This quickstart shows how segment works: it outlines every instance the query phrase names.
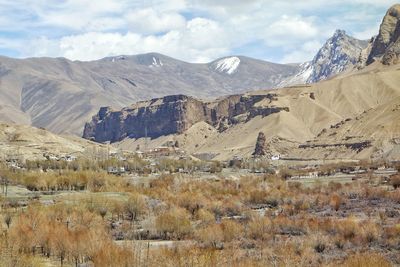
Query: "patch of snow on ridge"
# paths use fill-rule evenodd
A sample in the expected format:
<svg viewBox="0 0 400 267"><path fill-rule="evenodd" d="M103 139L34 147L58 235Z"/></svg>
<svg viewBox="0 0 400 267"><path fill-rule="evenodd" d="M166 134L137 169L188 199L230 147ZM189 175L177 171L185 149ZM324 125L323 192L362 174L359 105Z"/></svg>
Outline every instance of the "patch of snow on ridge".
<svg viewBox="0 0 400 267"><path fill-rule="evenodd" d="M117 57L113 57L111 61L114 62L116 62L118 60L124 60L127 58L124 56L115 56Z"/></svg>
<svg viewBox="0 0 400 267"><path fill-rule="evenodd" d="M216 63L216 68L215 68L217 71L224 72L230 75L234 73L237 69L240 63L240 59L237 57L228 57L230 58L225 58L220 60L217 62Z"/></svg>
<svg viewBox="0 0 400 267"><path fill-rule="evenodd" d="M300 80L303 81L305 83L309 80L312 75L314 68L311 64L307 62L308 63L303 63L301 66L303 70L302 72L297 75L298 76L302 79Z"/></svg>
<svg viewBox="0 0 400 267"><path fill-rule="evenodd" d="M305 62L307 63L303 63L299 66L299 70L296 75L284 80L280 83L279 83L277 87L283 87L290 86L294 85L307 84L310 79L312 75L314 70L314 66L309 62Z"/></svg>
<svg viewBox="0 0 400 267"><path fill-rule="evenodd" d="M153 57L152 60L152 64L148 67L162 67L163 65L162 61L160 59Z"/></svg>

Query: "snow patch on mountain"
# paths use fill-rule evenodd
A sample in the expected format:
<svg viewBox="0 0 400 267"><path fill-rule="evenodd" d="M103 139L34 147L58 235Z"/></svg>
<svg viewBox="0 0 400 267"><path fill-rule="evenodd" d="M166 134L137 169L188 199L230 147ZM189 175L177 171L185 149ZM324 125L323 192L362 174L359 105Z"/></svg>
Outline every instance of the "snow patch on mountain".
<svg viewBox="0 0 400 267"><path fill-rule="evenodd" d="M120 56L113 57L112 56L111 61L114 62L121 60L125 60L126 58L127 57L122 55Z"/></svg>
<svg viewBox="0 0 400 267"><path fill-rule="evenodd" d="M226 73L230 75L236 72L238 67L239 67L241 61L240 60L238 57L229 57L220 60L216 62L215 66L215 70L221 72Z"/></svg>
<svg viewBox="0 0 400 267"><path fill-rule="evenodd" d="M313 62L307 62L300 65L300 71L292 78L293 80L298 82L299 83L305 83L309 80L312 75L314 71L314 67L312 63Z"/></svg>
<svg viewBox="0 0 400 267"><path fill-rule="evenodd" d="M312 64L312 62L306 62L299 65L299 71L294 76L290 77L289 78L282 81L277 87L283 87L295 85L306 84L312 75L314 68Z"/></svg>
<svg viewBox="0 0 400 267"><path fill-rule="evenodd" d="M148 67L162 67L163 65L163 61L162 63L161 59L154 57L152 57L152 64Z"/></svg>

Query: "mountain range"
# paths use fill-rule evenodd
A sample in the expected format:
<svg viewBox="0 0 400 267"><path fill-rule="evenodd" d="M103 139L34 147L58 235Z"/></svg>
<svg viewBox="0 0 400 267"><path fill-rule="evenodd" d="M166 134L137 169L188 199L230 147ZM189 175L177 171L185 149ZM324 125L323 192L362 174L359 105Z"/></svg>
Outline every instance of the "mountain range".
<svg viewBox="0 0 400 267"><path fill-rule="evenodd" d="M311 61L298 64L277 64L241 56L230 56L205 64L192 64L155 53L132 56L116 56L88 62L72 61L62 58L32 58L26 59L0 58L0 121L41 127L56 133L79 135L100 142L114 142L125 147L140 141L146 136L151 137L155 144L161 144L165 137L184 138L179 140L188 151L201 150L206 153L216 153L220 159L236 154L248 156L259 130L265 131L269 144L282 152L289 151L303 153L309 149L316 151L321 148L331 147L334 155L343 146L359 153L359 146L370 149L364 156L374 156L379 151L388 155L397 147L399 130L396 119L399 102L399 72L395 66L400 60L400 5L393 5L383 19L378 35L367 41L357 40L339 29L326 42ZM369 132L358 123L364 117L371 129L370 136L362 136L363 131ZM193 142L185 140L192 133ZM271 91L283 87L288 88Z"/></svg>
<svg viewBox="0 0 400 267"><path fill-rule="evenodd" d="M210 101L206 101L183 95L176 95L139 102L119 110L115 110L110 107L103 107L85 126L84 137L99 142L109 141L122 148L131 150L144 145L154 147L171 143L178 143L186 152L206 155L210 158L224 160L239 156L250 157L253 153L257 137L261 131L266 137L266 146L263 150L270 156L279 154L289 158L314 159L366 159L377 158L398 159L400 154L400 69L397 64L400 53L398 44L400 37L400 5L394 5L385 15L378 35L367 42L357 40L348 36L342 31L336 31L312 61L301 65L296 75L281 83L286 83L291 86L277 90L257 90L242 94L236 94ZM301 81L304 85L290 85ZM383 51L377 48L384 47Z"/></svg>
<svg viewBox="0 0 400 267"><path fill-rule="evenodd" d="M360 51L367 46L367 42L354 39L339 29L326 43L311 62L296 64L277 64L241 56L233 56L222 58L206 64L192 64L154 53L132 56L117 56L89 62L71 61L64 58L39 58L17 59L0 57L0 121L11 123L24 124L45 128L55 133L82 135L83 126L100 107L107 106L118 109L136 102L169 95L182 94L204 99L211 99L216 97L262 89L270 89L297 84L310 83L329 78L349 68L357 61Z"/></svg>
<svg viewBox="0 0 400 267"><path fill-rule="evenodd" d="M114 110L110 108L102 108L85 127L84 137L99 142L111 141L117 146L126 150L134 150L138 147L150 149L167 144L179 143L180 148L192 154L202 154L217 160L227 160L235 156L248 157L253 153L258 133L262 132L266 134L267 151L270 156L278 154L291 158L314 159L365 159L385 157L392 160L400 157L400 86L400 68L396 65L386 67L379 64L373 64L360 71L353 72L311 85L299 85L272 91L262 90L220 98L212 101L201 101L192 97L182 95L170 96L136 103L121 110Z"/></svg>

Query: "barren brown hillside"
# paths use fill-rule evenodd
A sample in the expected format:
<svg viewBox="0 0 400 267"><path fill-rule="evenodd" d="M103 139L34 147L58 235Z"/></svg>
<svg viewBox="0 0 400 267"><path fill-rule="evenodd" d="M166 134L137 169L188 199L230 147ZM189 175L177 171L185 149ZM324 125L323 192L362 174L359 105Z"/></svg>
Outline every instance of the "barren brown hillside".
<svg viewBox="0 0 400 267"><path fill-rule="evenodd" d="M283 111L266 116L256 116L249 120L237 118L241 122L230 126L227 130L220 132L212 126L203 122L195 124L185 134L164 136L146 142L149 148L161 145L169 140L178 140L181 147L191 153L210 153L216 155L215 159L228 159L234 156L250 156L253 151L257 136L260 131L265 133L271 150L271 154L280 153L288 157L315 158L333 157L348 158L367 158L380 155L391 157L398 157L400 132L400 66L385 67L379 64L375 64L361 71L350 73L315 85L291 87L275 91L276 99L272 101L262 100L254 104L255 107L288 107L289 111ZM119 143L120 147L133 149L140 145L144 145L144 138L137 139L127 139ZM246 95L259 95L271 93L271 91L255 91ZM370 142L361 150L354 149L358 144L362 146L363 142ZM315 144L313 147L305 144ZM248 116L243 114L239 116Z"/></svg>
<svg viewBox="0 0 400 267"><path fill-rule="evenodd" d="M14 159L20 161L36 159L45 159L45 155L51 155L57 157L70 155L69 156L81 157L86 155L91 151L103 150L107 151L106 145L94 143L74 136L62 136L56 135L48 131L30 126L24 125L0 124L0 153L2 157L1 159L12 160Z"/></svg>

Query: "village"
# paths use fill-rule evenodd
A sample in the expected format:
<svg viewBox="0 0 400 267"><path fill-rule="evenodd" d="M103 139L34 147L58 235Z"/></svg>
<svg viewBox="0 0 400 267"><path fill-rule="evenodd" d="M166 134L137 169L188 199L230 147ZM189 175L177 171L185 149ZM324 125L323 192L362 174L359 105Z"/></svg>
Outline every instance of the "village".
<svg viewBox="0 0 400 267"><path fill-rule="evenodd" d="M343 261L343 251L348 251L352 245L361 251L366 247L382 252L381 243L389 242L387 238L396 228L400 205L397 193L400 186L399 162L347 162L318 165L314 161L289 166L277 164L279 160L257 158L243 159L237 157L225 162L202 161L170 148L160 147L148 152L128 153L121 151L100 151L88 153L98 160L75 157L71 154L63 156L46 154L46 159L15 164L5 161L0 174L0 207L4 240L14 240L16 245L11 247L3 244L0 251L4 258L16 261L17 250L37 251L29 256L51 265L91 266L91 249L102 250L102 243L96 244L94 248L84 247L93 242L92 231L114 251L112 262L117 257L127 263L136 265L157 266L164 260L172 264L176 256L183 260L193 248L203 260L204 254L211 249L215 255L215 261L220 264L228 259L231 247L241 252L235 259L243 262L247 253L258 253L267 242L275 245L271 255L279 255L286 244L298 244L301 255L314 262L332 260ZM20 231L29 235L37 235L40 241L49 238L49 244L34 241L24 245ZM54 235L48 236L44 227L48 224L64 235L63 239L56 241ZM317 238L308 230L316 224L324 225L328 222L332 223L332 229L319 227L318 233L324 238ZM26 228L33 220L40 220L37 228ZM239 240L249 245L239 249L235 246ZM300 256L293 252L290 262L295 263ZM61 254L57 242L65 243L66 247ZM380 217L384 228L378 228L375 219ZM387 255L397 261L396 254L393 249ZM80 250L73 250L79 243ZM376 257L367 254L360 257ZM212 263L204 258L207 265Z"/></svg>
<svg viewBox="0 0 400 267"><path fill-rule="evenodd" d="M212 160L215 155L187 153L174 142L168 142L150 149L137 147L133 152L105 144L78 150L60 151L50 149L32 154L24 153L32 145L28 142L18 142L18 150L8 150L0 160L0 231L2 238L0 244L0 256L12 265L16 262L22 266L23 262L39 262L37 266L102 266L103 262L111 262L111 267L119 259L118 266L161 266L166 262L172 267L177 257L184 262L193 252L205 266L225 264L232 250L238 252L235 261L245 262L248 254L252 254L250 266L283 254L282 250L289 250L290 259L278 261L293 264L303 256L310 262L344 261L352 246L361 252L366 248L385 254L394 261L400 261L392 245L397 238L399 212L400 162L383 160L326 160L293 158L277 153L271 153L257 141L254 155L246 158L236 155L225 161ZM21 236L37 236L27 244ZM366 251L360 258L377 256ZM297 247L298 252L287 249L288 244ZM275 248L265 254L264 246ZM206 253L213 253L214 260L210 261ZM382 244L392 250L382 250ZM114 254L100 254L110 250ZM20 258L20 251L24 251L24 257ZM377 257L382 263L387 260ZM91 253L98 253L94 259ZM333 225L321 227L315 225Z"/></svg>
<svg viewBox="0 0 400 267"><path fill-rule="evenodd" d="M189 155L177 146L175 142L166 142L163 146L143 151L138 148L134 152L110 147L59 154L44 152L40 160L25 159L22 154L7 154L0 160L8 169L21 172L33 170L44 172L51 172L72 169L101 169L111 175L127 177L144 177L149 176L156 177L163 174L172 174L176 173L210 177L210 173L215 177L227 176L239 178L244 175L263 175L267 174L284 175L285 179L292 180L333 179L333 180L350 179L356 180L361 175L376 175L388 181L392 175L396 175L397 171L394 166L398 166L399 161L386 162L382 161L374 162L352 160L348 161L307 160L287 158L283 155L278 154L270 156L254 156L250 158L243 158L235 155L232 159L225 161L208 160L208 156L200 155ZM89 162L98 162L100 166L78 166L87 164Z"/></svg>

